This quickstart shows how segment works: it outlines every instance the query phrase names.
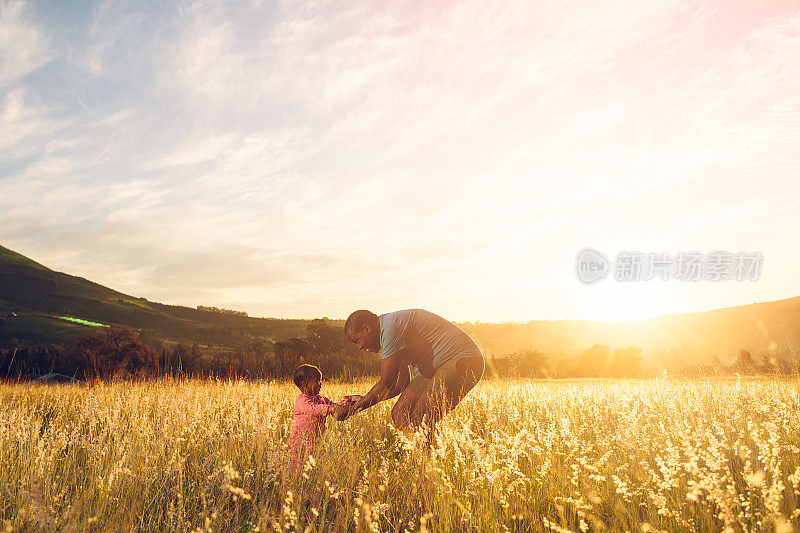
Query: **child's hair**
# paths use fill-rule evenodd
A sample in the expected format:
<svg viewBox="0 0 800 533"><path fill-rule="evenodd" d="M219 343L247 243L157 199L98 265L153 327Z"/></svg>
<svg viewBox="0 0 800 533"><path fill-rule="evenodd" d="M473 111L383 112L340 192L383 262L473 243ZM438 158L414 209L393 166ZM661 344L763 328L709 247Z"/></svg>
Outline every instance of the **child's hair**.
<svg viewBox="0 0 800 533"><path fill-rule="evenodd" d="M319 368L313 365L303 364L296 369L293 373L293 382L299 387L308 380L313 378L322 379L322 374Z"/></svg>

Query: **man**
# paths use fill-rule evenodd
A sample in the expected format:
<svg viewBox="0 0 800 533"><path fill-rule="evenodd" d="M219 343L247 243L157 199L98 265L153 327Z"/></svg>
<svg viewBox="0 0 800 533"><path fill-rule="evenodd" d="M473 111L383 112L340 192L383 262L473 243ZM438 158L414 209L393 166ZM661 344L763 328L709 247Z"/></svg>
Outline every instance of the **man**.
<svg viewBox="0 0 800 533"><path fill-rule="evenodd" d="M393 423L399 429L417 429L425 420L432 431L438 421L458 404L483 376L485 364L481 350L469 335L449 321L431 312L420 309L409 309L379 315L366 310L352 312L345 325L345 335L348 341L355 343L361 349L377 353L382 350L381 373L379 381L340 418L342 420L381 401L400 395L392 410ZM411 378L410 367L415 369L415 377Z"/></svg>

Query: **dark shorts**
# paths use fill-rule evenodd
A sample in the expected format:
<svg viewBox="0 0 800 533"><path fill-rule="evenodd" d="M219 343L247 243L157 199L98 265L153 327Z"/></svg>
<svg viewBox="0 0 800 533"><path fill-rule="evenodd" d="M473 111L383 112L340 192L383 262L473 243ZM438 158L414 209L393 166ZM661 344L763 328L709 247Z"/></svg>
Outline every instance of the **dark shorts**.
<svg viewBox="0 0 800 533"><path fill-rule="evenodd" d="M430 379L418 374L407 387L421 396L430 389L446 395L452 404L458 403L482 378L485 368L485 362L483 356L462 357L455 357L447 361L438 369Z"/></svg>

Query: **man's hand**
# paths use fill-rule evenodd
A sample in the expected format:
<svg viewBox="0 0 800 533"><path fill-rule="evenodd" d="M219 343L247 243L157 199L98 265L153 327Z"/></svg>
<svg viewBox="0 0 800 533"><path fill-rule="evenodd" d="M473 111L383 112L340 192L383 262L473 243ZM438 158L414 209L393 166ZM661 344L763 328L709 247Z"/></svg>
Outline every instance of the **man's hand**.
<svg viewBox="0 0 800 533"><path fill-rule="evenodd" d="M347 395L343 397L342 402L346 405L350 405L356 403L364 397L360 395Z"/></svg>

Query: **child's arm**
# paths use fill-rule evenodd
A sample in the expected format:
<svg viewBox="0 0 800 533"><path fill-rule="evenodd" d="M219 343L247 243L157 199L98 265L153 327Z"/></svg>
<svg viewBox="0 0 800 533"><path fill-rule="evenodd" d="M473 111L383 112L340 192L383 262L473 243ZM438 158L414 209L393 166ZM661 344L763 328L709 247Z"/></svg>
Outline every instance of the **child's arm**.
<svg viewBox="0 0 800 533"><path fill-rule="evenodd" d="M309 397L303 394L298 396L295 406L295 411L312 416L327 416L334 413L334 408L332 403L315 403L311 401Z"/></svg>

